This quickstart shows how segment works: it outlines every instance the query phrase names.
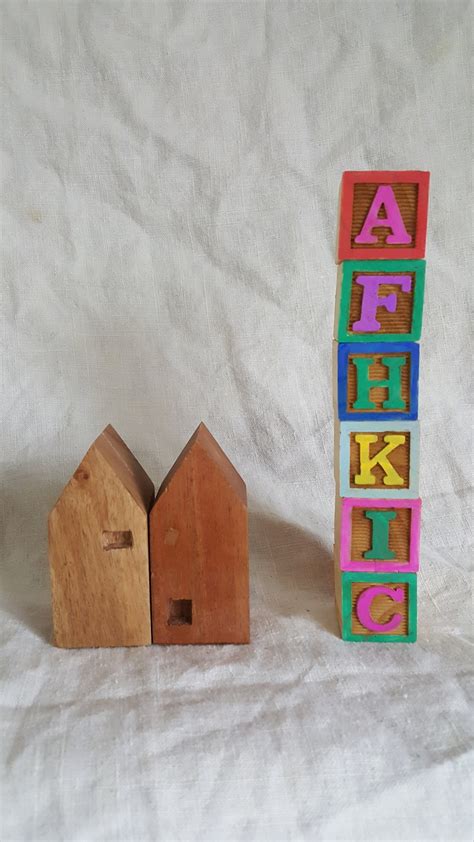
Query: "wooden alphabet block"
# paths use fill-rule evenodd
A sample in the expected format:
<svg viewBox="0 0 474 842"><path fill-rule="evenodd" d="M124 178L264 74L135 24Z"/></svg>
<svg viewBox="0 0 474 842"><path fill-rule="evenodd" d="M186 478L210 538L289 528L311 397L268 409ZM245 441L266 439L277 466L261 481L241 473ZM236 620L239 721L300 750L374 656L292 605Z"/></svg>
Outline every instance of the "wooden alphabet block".
<svg viewBox="0 0 474 842"><path fill-rule="evenodd" d="M339 481L339 496L344 497L403 498L416 498L418 492L419 423L415 421L365 422L343 422L339 426L339 463L336 467L336 476Z"/></svg>
<svg viewBox="0 0 474 842"><path fill-rule="evenodd" d="M49 515L49 554L52 590L54 641L57 646L66 648L132 646L151 643L148 542L148 512L155 492L152 482L115 430L109 425L92 445Z"/></svg>
<svg viewBox="0 0 474 842"><path fill-rule="evenodd" d="M425 260L351 260L342 262L340 287L336 310L336 338L341 342L369 342L418 341L421 334L425 279Z"/></svg>
<svg viewBox="0 0 474 842"><path fill-rule="evenodd" d="M152 630L153 642L161 644L249 643L249 593L247 499L245 484L207 428L202 423L191 438L162 484L150 515L150 539Z"/></svg>
<svg viewBox="0 0 474 842"><path fill-rule="evenodd" d="M413 573L389 573L385 574L336 571L336 601L343 640L361 642L412 642L416 641L417 623L417 576Z"/></svg>
<svg viewBox="0 0 474 842"><path fill-rule="evenodd" d="M342 182L338 255L338 260L414 259L423 257L425 252L428 199L429 173L417 171L377 172L344 172Z"/></svg>
<svg viewBox="0 0 474 842"><path fill-rule="evenodd" d="M395 572L417 572L419 565L419 548L421 500L384 500L368 498L343 498L340 503L336 528L336 554L341 570L350 571L382 573Z"/></svg>
<svg viewBox="0 0 474 842"><path fill-rule="evenodd" d="M340 420L416 420L418 415L419 346L415 343L392 343L388 344L368 343L339 343L338 348L338 415Z"/></svg>

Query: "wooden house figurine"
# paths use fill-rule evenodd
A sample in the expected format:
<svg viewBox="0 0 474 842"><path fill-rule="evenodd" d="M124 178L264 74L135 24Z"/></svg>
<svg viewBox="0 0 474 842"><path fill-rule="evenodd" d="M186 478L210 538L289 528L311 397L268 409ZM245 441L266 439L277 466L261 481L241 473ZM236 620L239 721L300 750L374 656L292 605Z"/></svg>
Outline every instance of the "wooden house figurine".
<svg viewBox="0 0 474 842"><path fill-rule="evenodd" d="M131 646L151 643L148 535L148 512L154 496L153 483L112 426L108 426L91 446L49 515L49 553L52 589L54 641L58 647L96 647Z"/></svg>
<svg viewBox="0 0 474 842"><path fill-rule="evenodd" d="M162 483L150 514L150 545L152 632L153 644L241 644L249 642L249 586L247 500L245 484L221 448L205 426L201 423Z"/></svg>

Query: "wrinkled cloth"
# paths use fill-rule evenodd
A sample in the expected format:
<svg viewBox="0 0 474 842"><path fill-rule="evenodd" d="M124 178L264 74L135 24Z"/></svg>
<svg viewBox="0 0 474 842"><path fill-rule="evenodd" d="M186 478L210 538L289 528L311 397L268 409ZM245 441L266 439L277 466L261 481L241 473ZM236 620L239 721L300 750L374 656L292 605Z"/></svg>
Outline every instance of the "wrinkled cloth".
<svg viewBox="0 0 474 842"><path fill-rule="evenodd" d="M472 281L469 269L469 4L464 2L364 2L52 2L2 2L2 177L3 181L1 609L2 788L0 834L2 842L261 842L287 840L370 842L471 839L472 722L469 705L472 641L469 556L471 464L468 308ZM339 638L333 599L332 566L334 487L333 465L332 333L336 283L335 246L339 183L344 169L426 169L432 172L427 251L427 280L420 376L422 550L419 583L419 640L415 645L343 643ZM64 651L52 648L46 525L48 512L92 441L109 421L114 425L158 486L200 420L207 424L246 481L249 493L252 645Z"/></svg>

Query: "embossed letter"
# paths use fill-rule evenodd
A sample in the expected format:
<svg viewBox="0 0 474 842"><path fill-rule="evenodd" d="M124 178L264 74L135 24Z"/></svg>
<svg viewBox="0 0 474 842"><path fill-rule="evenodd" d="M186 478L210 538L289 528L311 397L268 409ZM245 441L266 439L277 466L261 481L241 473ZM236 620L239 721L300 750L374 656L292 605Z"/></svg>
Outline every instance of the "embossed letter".
<svg viewBox="0 0 474 842"><path fill-rule="evenodd" d="M394 614L390 620L382 624L373 620L370 611L373 600L380 595L384 595L390 597L395 602L402 603L404 599L404 592L403 588L392 588L384 586L376 586L368 588L361 593L356 604L356 612L359 622L367 629L375 633L381 633L393 631L400 625L403 617L399 614Z"/></svg>
<svg viewBox="0 0 474 842"><path fill-rule="evenodd" d="M355 244L373 244L377 243L377 236L371 233L373 228L382 227L390 228L392 233L387 236L386 241L387 244L407 245L411 243L412 239L411 235L407 232L394 194L393 189L390 185L383 185L378 188L360 233L355 238ZM385 217L381 218L378 215L382 205L385 210Z"/></svg>
<svg viewBox="0 0 474 842"><path fill-rule="evenodd" d="M352 328L353 332L374 332L380 330L381 325L376 316L378 307L384 307L389 313L394 313L397 307L397 295L393 292L386 296L379 296L378 291L379 287L384 284L392 284L400 285L402 291L408 293L411 289L412 280L410 275L391 276L369 275L359 275L355 282L363 287L360 319L353 323Z"/></svg>
<svg viewBox="0 0 474 842"><path fill-rule="evenodd" d="M356 485L376 485L376 478L372 475L372 470L378 463L385 473L383 480L384 485L391 486L403 486L404 481L387 458L389 454L399 446L405 443L406 437L404 434L387 434L382 438L387 445L372 457L370 457L370 445L378 442L378 435L369 433L359 433L355 435L355 440L359 447L359 451L360 473L354 476L354 481Z"/></svg>

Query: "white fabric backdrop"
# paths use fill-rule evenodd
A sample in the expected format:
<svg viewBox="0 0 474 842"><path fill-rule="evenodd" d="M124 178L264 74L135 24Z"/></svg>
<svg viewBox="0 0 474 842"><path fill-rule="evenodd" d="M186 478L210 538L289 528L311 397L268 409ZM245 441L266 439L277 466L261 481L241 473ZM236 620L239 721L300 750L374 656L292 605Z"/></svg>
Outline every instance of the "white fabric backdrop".
<svg viewBox="0 0 474 842"><path fill-rule="evenodd" d="M8 3L1 5L3 74L2 141L4 282L2 288L2 706L4 766L0 836L4 842L163 842L265 840L451 841L472 839L469 783L472 740L468 687L472 664L468 553L470 462L467 305L472 281L468 273L469 7L466 2L340 2ZM421 379L423 537L417 645L348 645L339 641L333 604L331 548L334 487L332 473L331 337L336 275L334 252L338 190L343 169L431 169L432 175ZM207 423L246 480L250 496L252 645L248 647L159 648L65 652L51 648L46 535L46 514L94 437L111 421L158 484L201 418Z"/></svg>

